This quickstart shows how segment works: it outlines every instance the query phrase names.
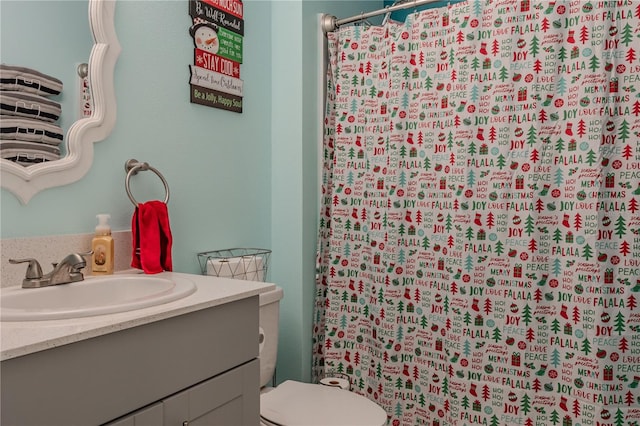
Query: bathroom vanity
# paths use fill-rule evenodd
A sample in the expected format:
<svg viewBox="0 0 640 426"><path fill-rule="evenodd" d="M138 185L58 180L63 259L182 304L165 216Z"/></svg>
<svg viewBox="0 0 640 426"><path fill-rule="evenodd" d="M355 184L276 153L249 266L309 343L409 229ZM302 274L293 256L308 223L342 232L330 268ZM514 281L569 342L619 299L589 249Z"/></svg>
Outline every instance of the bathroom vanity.
<svg viewBox="0 0 640 426"><path fill-rule="evenodd" d="M161 305L126 312L82 318L40 321L2 322L1 400L3 425L138 425L142 424L165 425L199 424L214 425L259 425L258 294L274 288L272 284L163 272L164 277L187 277L197 285L196 292L182 299Z"/></svg>

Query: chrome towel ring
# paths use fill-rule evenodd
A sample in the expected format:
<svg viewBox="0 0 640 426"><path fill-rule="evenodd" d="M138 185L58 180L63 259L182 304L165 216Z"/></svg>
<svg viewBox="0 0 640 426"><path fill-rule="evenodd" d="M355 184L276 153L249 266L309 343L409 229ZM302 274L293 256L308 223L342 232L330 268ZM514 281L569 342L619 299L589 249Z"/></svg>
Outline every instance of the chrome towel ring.
<svg viewBox="0 0 640 426"><path fill-rule="evenodd" d="M156 174L161 180L164 186L166 194L164 201L165 204L167 204L169 200L170 194L169 187L167 182L163 175L155 168L151 166L145 162L140 162L135 159L129 159L125 164L125 171L127 172L125 184L125 188L128 196L132 203L136 206L138 206L138 203L133 196L130 187L130 178L135 175L140 171L150 170Z"/></svg>

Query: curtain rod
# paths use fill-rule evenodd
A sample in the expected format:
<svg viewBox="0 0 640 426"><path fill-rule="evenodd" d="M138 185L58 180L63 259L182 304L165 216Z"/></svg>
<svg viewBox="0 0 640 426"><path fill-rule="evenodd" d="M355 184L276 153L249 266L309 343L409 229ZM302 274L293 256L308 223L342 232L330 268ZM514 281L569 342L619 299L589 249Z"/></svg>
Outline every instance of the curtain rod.
<svg viewBox="0 0 640 426"><path fill-rule="evenodd" d="M408 0L401 3L370 12L363 13L359 15L341 19L338 19L334 16L326 14L322 16L321 24L324 34L336 30L341 25L359 21L372 17L400 10L421 6L441 0Z"/></svg>

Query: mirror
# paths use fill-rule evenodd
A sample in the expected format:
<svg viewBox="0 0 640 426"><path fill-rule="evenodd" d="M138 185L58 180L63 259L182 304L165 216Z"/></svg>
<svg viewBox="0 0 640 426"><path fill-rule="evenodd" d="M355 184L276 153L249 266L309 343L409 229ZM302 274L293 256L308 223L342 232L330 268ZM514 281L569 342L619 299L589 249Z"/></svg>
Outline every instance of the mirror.
<svg viewBox="0 0 640 426"><path fill-rule="evenodd" d="M75 182L85 175L93 163L93 143L105 139L114 128L116 116L116 106L113 79L115 65L121 49L115 31L114 20L115 0L89 0L88 5L89 22L94 42L88 62L88 76L93 102L93 110L91 116L79 119L71 125L65 137L66 155L58 160L34 164L26 167L1 158L0 163L0 180L2 187L8 189L25 205L38 191ZM73 86L72 91L77 91Z"/></svg>

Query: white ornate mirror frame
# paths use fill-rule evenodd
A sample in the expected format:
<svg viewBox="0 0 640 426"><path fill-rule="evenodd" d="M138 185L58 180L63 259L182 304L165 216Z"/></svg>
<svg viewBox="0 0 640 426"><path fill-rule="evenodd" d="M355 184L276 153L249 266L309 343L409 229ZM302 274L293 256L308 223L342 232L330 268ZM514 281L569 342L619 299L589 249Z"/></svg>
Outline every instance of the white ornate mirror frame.
<svg viewBox="0 0 640 426"><path fill-rule="evenodd" d="M114 68L121 49L115 30L114 14L116 0L89 0L89 22L94 41L88 64L88 71L94 105L91 117L81 119L72 124L67 134L67 154L59 160L37 164L25 167L4 159L0 160L1 186L9 190L25 205L38 191L75 182L86 174L92 165L94 152L93 143L105 139L114 128L116 117L116 105L114 85Z"/></svg>

